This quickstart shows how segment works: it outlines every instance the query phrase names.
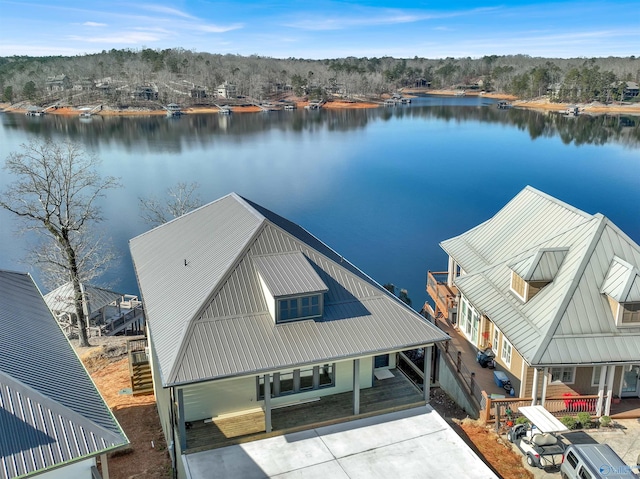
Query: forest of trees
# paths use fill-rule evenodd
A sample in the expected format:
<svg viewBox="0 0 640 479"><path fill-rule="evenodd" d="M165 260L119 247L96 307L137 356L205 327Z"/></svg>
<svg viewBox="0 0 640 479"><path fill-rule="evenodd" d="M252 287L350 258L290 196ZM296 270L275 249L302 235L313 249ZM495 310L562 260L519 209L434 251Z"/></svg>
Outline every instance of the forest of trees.
<svg viewBox="0 0 640 479"><path fill-rule="evenodd" d="M218 85L228 82L236 86L238 95L259 99L271 99L285 91L318 99L336 93L346 97L376 97L405 87L426 86L433 88L472 88L509 93L525 99L549 95L553 101L571 102L602 101L622 101L627 81L640 82L640 57L625 57L557 59L535 58L524 55L486 56L481 58L411 59L349 57L323 60L283 59L255 56L224 55L198 52L178 48L161 50L145 49L112 50L78 56L29 57L25 56L0 57L0 96L3 101L12 103L23 101L43 105L54 100L78 104L94 101L123 105L131 103L132 91L141 85L154 85L158 94L157 101L164 103L203 102L202 95L194 95L193 90L205 91L208 99L214 96ZM72 85L63 91L52 91L47 86L48 78L65 75ZM101 90L94 87L99 84L110 86Z"/></svg>

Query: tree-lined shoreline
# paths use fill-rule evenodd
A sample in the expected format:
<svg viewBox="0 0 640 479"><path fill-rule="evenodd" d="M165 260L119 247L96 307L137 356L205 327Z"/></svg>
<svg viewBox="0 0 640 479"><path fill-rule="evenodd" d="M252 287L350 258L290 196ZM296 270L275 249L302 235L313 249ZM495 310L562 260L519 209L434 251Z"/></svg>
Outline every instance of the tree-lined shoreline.
<svg viewBox="0 0 640 479"><path fill-rule="evenodd" d="M567 104L589 105L595 102L617 110L628 111L640 101L636 87L640 79L640 57L624 57L556 59L531 57L524 55L491 55L476 59L462 58L431 59L415 57L411 59L351 57L325 60L283 59L256 56L222 55L175 48L162 50L114 50L72 57L34 57L22 56L0 57L0 101L14 105L43 107L53 105L76 108L100 104L108 106L107 111L161 110L163 104L176 103L185 109L214 108L222 102L235 101L238 111L251 111L258 103L291 99L299 103L311 100L332 100L345 102L339 107L360 107L367 103L374 107L396 92L418 91L433 94L459 93L493 95L528 102L533 99L537 108L561 110ZM540 99L547 99L553 106L540 106ZM525 102L518 106L532 107Z"/></svg>

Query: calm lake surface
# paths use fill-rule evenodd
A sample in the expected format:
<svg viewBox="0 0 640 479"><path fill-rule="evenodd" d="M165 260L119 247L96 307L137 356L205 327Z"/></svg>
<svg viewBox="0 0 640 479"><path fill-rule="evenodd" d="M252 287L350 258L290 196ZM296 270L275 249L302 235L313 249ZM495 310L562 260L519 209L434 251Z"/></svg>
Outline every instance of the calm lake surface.
<svg viewBox="0 0 640 479"><path fill-rule="evenodd" d="M198 181L200 198L206 203L234 191L303 226L382 284L389 282L407 289L418 311L427 296L424 291L426 270L446 270L447 259L438 242L463 232L493 215L528 184L590 213L603 212L636 242L640 241L640 117L601 116L572 118L517 109L498 110L492 100L471 97L457 98L424 97L416 100L409 106L363 110L333 110L232 114L186 115L181 118L151 117L82 119L53 116L33 118L17 114L0 114L0 160L33 138L73 139L102 158L102 174L121 177L122 189L110 191L102 204L106 228L121 257L101 282L120 292L138 293L127 241L150 228L139 219L138 197L161 196L175 183ZM30 238L14 235L19 225L6 211L0 211L0 268L25 271L29 266L21 262ZM0 190L12 179L2 170ZM46 294L36 271L30 271Z"/></svg>

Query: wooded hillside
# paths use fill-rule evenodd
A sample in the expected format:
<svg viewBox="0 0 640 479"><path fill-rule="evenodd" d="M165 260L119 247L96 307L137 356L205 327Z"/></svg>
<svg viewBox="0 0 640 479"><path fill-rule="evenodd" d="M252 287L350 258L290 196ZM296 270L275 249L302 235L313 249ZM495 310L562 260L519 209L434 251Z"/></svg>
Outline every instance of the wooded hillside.
<svg viewBox="0 0 640 479"><path fill-rule="evenodd" d="M0 57L0 91L4 102L27 101L42 105L56 101L77 105L97 101L119 105L128 105L136 101L156 101L163 104L210 102L217 96L218 87L226 83L234 86L233 95L261 100L276 98L287 93L318 98L330 95L375 97L407 87L421 87L483 90L510 93L522 98L532 98L550 94L553 101L572 102L637 100L637 84L640 80L640 58L626 57L557 59L533 58L525 55L507 56L490 55L480 58L436 59L358 58L352 57L326 60L278 59L265 57L210 54L177 48L162 50L113 50L73 57L32 57L22 56Z"/></svg>

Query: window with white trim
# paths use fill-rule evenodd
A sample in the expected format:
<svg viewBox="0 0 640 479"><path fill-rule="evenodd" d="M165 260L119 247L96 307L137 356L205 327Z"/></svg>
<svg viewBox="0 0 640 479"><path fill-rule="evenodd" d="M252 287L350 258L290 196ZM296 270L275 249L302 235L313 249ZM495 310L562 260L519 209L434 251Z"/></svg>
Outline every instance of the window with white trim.
<svg viewBox="0 0 640 479"><path fill-rule="evenodd" d="M552 367L550 371L549 379L549 383L556 383L573 384L575 379L575 367Z"/></svg>
<svg viewBox="0 0 640 479"><path fill-rule="evenodd" d="M621 303L621 307L620 324L625 325L637 324L640 323L640 302L636 302L632 303Z"/></svg>
<svg viewBox="0 0 640 479"><path fill-rule="evenodd" d="M284 322L301 319L312 318L321 316L322 308L322 304L321 295L317 295L305 296L280 299L277 301L278 307L278 318L277 322Z"/></svg>
<svg viewBox="0 0 640 479"><path fill-rule="evenodd" d="M599 386L601 370L601 366L594 366L592 370L592 375L591 386L593 387L597 387Z"/></svg>
<svg viewBox="0 0 640 479"><path fill-rule="evenodd" d="M622 303L607 295L607 298L617 327L634 327L640 325L640 302L630 302Z"/></svg>
<svg viewBox="0 0 640 479"><path fill-rule="evenodd" d="M313 390L321 389L335 386L335 363L293 370L283 373L273 373L270 377L270 381L271 397L278 397ZM257 395L259 400L264 399L264 381L265 375L257 376Z"/></svg>
<svg viewBox="0 0 640 479"><path fill-rule="evenodd" d="M511 367L512 352L512 348L513 350L511 343L504 337L503 336L502 341L501 358L507 367Z"/></svg>
<svg viewBox="0 0 640 479"><path fill-rule="evenodd" d="M492 349L496 354L498 353L499 343L500 332L498 328L494 325L493 328L493 334Z"/></svg>

